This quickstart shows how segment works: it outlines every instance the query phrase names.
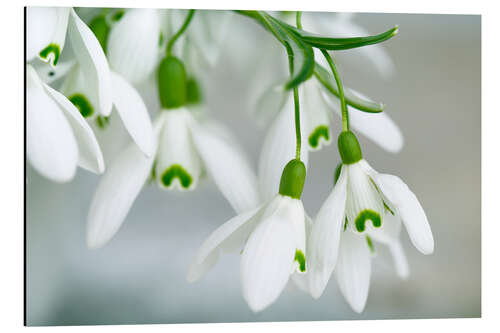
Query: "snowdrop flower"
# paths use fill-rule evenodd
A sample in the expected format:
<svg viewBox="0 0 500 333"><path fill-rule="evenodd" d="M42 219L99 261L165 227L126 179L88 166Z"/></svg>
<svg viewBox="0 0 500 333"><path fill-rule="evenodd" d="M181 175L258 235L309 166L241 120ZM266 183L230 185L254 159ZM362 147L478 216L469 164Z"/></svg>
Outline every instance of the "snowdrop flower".
<svg viewBox="0 0 500 333"><path fill-rule="evenodd" d="M339 137L338 144L342 162L339 178L332 192L322 206L314 222L308 239L309 249L309 286L311 294L315 299L321 296L334 269L340 289L350 305L357 312L361 312L365 306L369 288L370 270L370 256L371 238L388 245L394 257L399 274L404 277L407 273L406 261L397 238L399 234L399 219L404 224L414 246L424 254L432 254L434 247L433 236L425 213L416 197L402 180L395 176L378 173L363 159L357 138L351 131L343 131Z"/></svg>
<svg viewBox="0 0 500 333"><path fill-rule="evenodd" d="M91 129L74 105L63 95L40 80L39 76L31 65L27 65L26 69L27 81L27 113L26 117L27 125L27 157L34 168L42 175L54 181L63 182L71 180L75 173L77 165L96 173L102 173L104 169L104 160L98 143Z"/></svg>
<svg viewBox="0 0 500 333"><path fill-rule="evenodd" d="M113 106L118 113L127 131L145 155L153 155L153 143L152 126L147 109L141 97L134 87L123 77L109 67L102 46L106 44L109 30L103 16L99 15L90 22L91 31L79 18L76 26L80 31L85 32L85 38L77 41L72 40L72 45L80 45L86 52L87 56L78 56L76 48L74 53L78 61L68 70L66 77L60 89L77 108L87 120L95 120L98 126L104 128ZM108 89L101 94L91 83L91 72L87 69L93 65L98 68L97 72L104 82L110 82ZM102 102L103 93L110 99L112 104L109 109ZM70 24L70 33L73 26Z"/></svg>
<svg viewBox="0 0 500 333"><path fill-rule="evenodd" d="M113 237L123 222L132 204L152 172L161 189L195 190L203 170L207 172L225 197L237 212L255 208L258 204L257 192L252 185L256 182L256 178L244 155L232 141L227 140L225 136L216 132L210 122L198 121L191 111L191 106L186 104L188 96L193 97L193 92L188 93L188 86L184 66L178 58L168 55L160 64L158 74L159 95L163 109L154 124L154 152L152 156L141 156L140 151L131 146L126 149L111 164L98 186L91 205L88 218L87 243L90 248L101 247Z"/></svg>
<svg viewBox="0 0 500 333"><path fill-rule="evenodd" d="M243 296L252 310L256 312L262 310L274 302L280 295L292 275L296 272L304 273L306 269L305 234L305 212L300 198L305 180L305 166L301 161L293 159L287 164L283 171L278 193L257 208L247 210L229 220L214 231L202 245L190 267L187 278L191 282L198 280L217 262L220 250L225 251L232 251L243 248L240 270L242 284Z"/></svg>
<svg viewBox="0 0 500 333"><path fill-rule="evenodd" d="M333 114L341 119L340 103L338 98L334 96L323 88L316 78L311 78L302 84L299 88L302 106L301 111L307 119L307 124L304 134L306 138L307 146L310 151L318 151L323 147L331 143L331 125L334 120ZM386 112L376 113L369 113L356 110L348 106L350 116L350 120L352 127L387 151L393 153L397 153L402 149L404 142L403 136L399 128ZM281 84L270 88L264 92L257 103L257 109L262 111L257 116L261 123L265 123L280 110L282 109L290 97L290 93L284 90L283 85ZM355 95L366 100L370 99L357 91L349 90Z"/></svg>
<svg viewBox="0 0 500 333"><path fill-rule="evenodd" d="M370 34L367 30L354 21L355 13L338 13L334 15L330 13L326 13L304 12L302 19L302 24L308 31L322 35L331 37L348 38L354 36L369 36ZM377 70L378 73L385 79L391 78L395 73L395 65L390 55L381 44L377 44L350 50L348 57L342 57L342 53L338 55L342 62L350 62L358 68L368 63ZM315 48L315 59L324 66L328 65L321 56L319 51Z"/></svg>

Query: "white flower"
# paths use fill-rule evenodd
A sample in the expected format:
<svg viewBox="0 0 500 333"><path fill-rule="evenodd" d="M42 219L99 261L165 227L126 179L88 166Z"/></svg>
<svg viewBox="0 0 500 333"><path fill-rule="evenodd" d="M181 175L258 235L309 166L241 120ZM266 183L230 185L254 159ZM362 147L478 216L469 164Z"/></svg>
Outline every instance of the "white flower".
<svg viewBox="0 0 500 333"><path fill-rule="evenodd" d="M220 250L227 251L232 251L243 248L240 270L243 295L251 309L256 312L262 310L274 302L282 292L292 275L296 272L305 272L306 268L305 258L306 254L305 221L306 217L300 197L305 175L305 167L303 163L295 160L289 162L284 170L279 192L257 208L245 211L229 220L214 231L202 245L190 267L187 278L191 282L198 280L217 262ZM295 186L296 180L296 174L288 170L295 168L299 168L303 175L300 186ZM283 185L286 179L291 179L292 190Z"/></svg>
<svg viewBox="0 0 500 333"><path fill-rule="evenodd" d="M94 172L101 174L104 170L104 160L98 143L91 129L74 105L61 94L40 80L32 66L27 65L26 69L27 81L27 113L26 117L27 125L27 156L29 161L38 172L49 179L60 182L68 181L73 178L77 165Z"/></svg>
<svg viewBox="0 0 500 333"><path fill-rule="evenodd" d="M160 52L161 11L154 9L127 9L122 17L111 29L107 42L107 50L108 60L111 68L122 76L133 85L142 82L151 75L158 65Z"/></svg>
<svg viewBox="0 0 500 333"><path fill-rule="evenodd" d="M255 177L242 152L230 141L213 131L211 127L194 119L186 108L163 110L154 123L154 155L147 157L133 144L126 149L113 161L100 181L89 210L87 236L87 243L90 248L97 248L102 246L112 238L123 222L132 204L153 170L161 188L191 190L195 188L202 170L206 170L225 197L236 211L239 212L254 208L258 205L257 191L252 184L256 183Z"/></svg>
<svg viewBox="0 0 500 333"><path fill-rule="evenodd" d="M339 178L332 192L322 206L315 220L308 239L309 249L309 288L312 296L317 299L323 292L334 269L340 289L351 306L356 312L361 312L365 305L368 293L370 274L370 246L371 238L387 245L393 254L398 274L404 277L408 274L407 264L398 239L400 226L398 226L399 220L404 224L414 246L424 254L432 254L434 247L433 236L426 216L418 200L401 179L395 176L377 173L361 156L358 144L358 153L351 143L350 150L340 149L343 162ZM394 218L388 215L394 213Z"/></svg>

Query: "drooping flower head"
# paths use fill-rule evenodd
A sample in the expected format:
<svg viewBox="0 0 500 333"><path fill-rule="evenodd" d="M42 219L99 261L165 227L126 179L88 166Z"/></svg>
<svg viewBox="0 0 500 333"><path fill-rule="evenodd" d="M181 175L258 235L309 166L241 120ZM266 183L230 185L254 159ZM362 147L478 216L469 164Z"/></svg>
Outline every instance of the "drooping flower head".
<svg viewBox="0 0 500 333"><path fill-rule="evenodd" d="M342 161L339 177L332 192L322 206L312 227L308 241L310 245L309 288L313 297L318 298L322 294L331 275L334 270L340 289L351 306L356 312L361 312L365 306L369 288L370 272L370 252L373 248L372 238L389 246L395 260L398 272L404 277L407 273L406 262L399 243L399 219L404 224L415 247L424 254L431 254L435 246L427 218L417 198L401 180L395 176L377 173L362 157L360 146L356 137L351 131L343 131L338 138L339 151Z"/></svg>

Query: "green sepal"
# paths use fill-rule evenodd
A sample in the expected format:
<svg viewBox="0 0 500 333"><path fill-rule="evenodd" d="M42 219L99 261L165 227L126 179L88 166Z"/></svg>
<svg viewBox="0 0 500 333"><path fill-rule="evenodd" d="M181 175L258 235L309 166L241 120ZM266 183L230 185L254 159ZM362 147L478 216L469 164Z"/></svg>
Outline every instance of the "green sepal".
<svg viewBox="0 0 500 333"><path fill-rule="evenodd" d="M114 11L111 16L111 21L116 22L117 22L122 18L125 13L126 12L122 9L117 9L119 10Z"/></svg>
<svg viewBox="0 0 500 333"><path fill-rule="evenodd" d="M187 97L187 103L192 104L198 104L202 101L202 97L200 89L197 81L193 78L189 78L187 81L187 85L186 90L187 88L187 94L186 99Z"/></svg>
<svg viewBox="0 0 500 333"><path fill-rule="evenodd" d="M106 52L107 42L108 36L110 31L110 27L108 24L104 15L100 15L91 20L90 24L89 22L89 27L96 37L100 44L105 53Z"/></svg>
<svg viewBox="0 0 500 333"><path fill-rule="evenodd" d="M371 221L372 221L373 226L377 228L381 226L382 222L380 214L374 211L369 209L365 209L358 215L355 221L355 225L357 232L361 232L365 231L366 227L366 221L370 220Z"/></svg>
<svg viewBox="0 0 500 333"><path fill-rule="evenodd" d="M374 102L363 99L352 93L350 89L346 88L344 91L344 95L346 103L352 107L358 110L369 113L379 113L383 111L385 107L385 105L381 103ZM338 87L332 74L322 66L316 62L314 71L314 75L320 82L329 92L337 97L339 97Z"/></svg>
<svg viewBox="0 0 500 333"><path fill-rule="evenodd" d="M280 182L279 194L297 199L300 199L305 181L306 174L306 170L305 166L303 162L297 159L293 159L287 163L283 170Z"/></svg>
<svg viewBox="0 0 500 333"><path fill-rule="evenodd" d="M49 57L50 54L53 54L52 66L56 66L57 63L59 59L61 51L60 46L54 43L52 43L47 46L41 51L39 53L39 57L45 61L49 61L48 57Z"/></svg>
<svg viewBox="0 0 500 333"><path fill-rule="evenodd" d="M306 272L306 259L304 254L301 249L296 249L294 261L297 261L299 264L299 268L300 272Z"/></svg>
<svg viewBox="0 0 500 333"><path fill-rule="evenodd" d="M178 108L186 104L187 96L187 80L185 68L183 63L179 58L172 56L166 56L161 62L158 71L158 84L160 100L162 107L166 109Z"/></svg>
<svg viewBox="0 0 500 333"><path fill-rule="evenodd" d="M357 162L362 159L362 154L359 142L353 132L349 131L342 131L338 138L338 147L339 153L344 164L352 164Z"/></svg>
<svg viewBox="0 0 500 333"><path fill-rule="evenodd" d="M175 178L178 178L180 183L182 187L188 189L192 182L192 177L180 164L175 164L170 166L167 170L164 171L161 177L162 182L166 187L170 186Z"/></svg>
<svg viewBox="0 0 500 333"><path fill-rule="evenodd" d="M77 93L72 95L68 98L70 102L72 102L77 108L81 114L84 118L87 118L93 115L94 111L94 110L91 104L88 100L83 94Z"/></svg>

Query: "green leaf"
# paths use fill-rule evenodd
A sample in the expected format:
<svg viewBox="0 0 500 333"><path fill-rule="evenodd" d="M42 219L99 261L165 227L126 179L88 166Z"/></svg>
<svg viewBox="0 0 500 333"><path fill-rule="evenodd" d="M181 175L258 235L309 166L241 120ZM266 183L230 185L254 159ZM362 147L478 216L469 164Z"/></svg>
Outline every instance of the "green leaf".
<svg viewBox="0 0 500 333"><path fill-rule="evenodd" d="M294 69L293 74L289 81L285 84L285 88L288 90L298 86L312 76L314 71L314 52L311 46L305 42L293 31L288 28L286 24L279 20L264 12L258 11L240 11L235 12L249 17L260 23L264 28L272 33L279 42L285 46L288 56L293 58Z"/></svg>
<svg viewBox="0 0 500 333"><path fill-rule="evenodd" d="M345 99L347 104L354 108L364 112L373 113L379 113L383 111L385 106L384 104L370 101L363 99L352 93L351 89L344 89L344 93ZM314 75L323 86L331 93L337 97L339 97L338 89L334 79L333 75L323 67L316 62L314 70Z"/></svg>

